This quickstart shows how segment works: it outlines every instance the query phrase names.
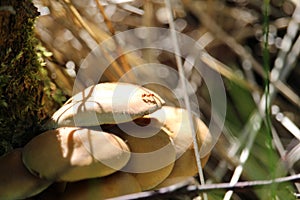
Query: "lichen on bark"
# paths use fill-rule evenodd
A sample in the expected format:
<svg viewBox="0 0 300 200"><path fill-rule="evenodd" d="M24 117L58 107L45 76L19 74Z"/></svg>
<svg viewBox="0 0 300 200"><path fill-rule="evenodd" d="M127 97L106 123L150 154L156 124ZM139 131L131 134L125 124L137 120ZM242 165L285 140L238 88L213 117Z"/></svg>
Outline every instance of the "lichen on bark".
<svg viewBox="0 0 300 200"><path fill-rule="evenodd" d="M42 122L47 119L51 113L51 109L55 109L57 104L51 97L51 95L46 95L44 91L49 91L49 79L43 67L43 62L37 53L38 40L34 36L34 23L36 18L39 14L31 1L27 0L20 1L18 0L2 0L0 3L0 155L14 148L21 147L29 141L33 137L42 131Z"/></svg>

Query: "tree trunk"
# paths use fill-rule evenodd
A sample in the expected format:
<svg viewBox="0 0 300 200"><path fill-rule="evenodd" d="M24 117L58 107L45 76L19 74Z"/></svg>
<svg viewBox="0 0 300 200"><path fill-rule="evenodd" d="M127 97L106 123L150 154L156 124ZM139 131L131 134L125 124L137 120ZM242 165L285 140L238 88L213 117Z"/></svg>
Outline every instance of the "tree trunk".
<svg viewBox="0 0 300 200"><path fill-rule="evenodd" d="M14 148L21 147L29 141L33 137L42 131L42 122L47 119L53 110L59 105L52 99L51 94L45 92L50 90L50 80L47 75L47 71L43 67L43 61L40 53L37 53L38 40L34 36L34 23L36 18L39 14L31 1L27 0L1 0L0 3L0 90L0 156Z"/></svg>

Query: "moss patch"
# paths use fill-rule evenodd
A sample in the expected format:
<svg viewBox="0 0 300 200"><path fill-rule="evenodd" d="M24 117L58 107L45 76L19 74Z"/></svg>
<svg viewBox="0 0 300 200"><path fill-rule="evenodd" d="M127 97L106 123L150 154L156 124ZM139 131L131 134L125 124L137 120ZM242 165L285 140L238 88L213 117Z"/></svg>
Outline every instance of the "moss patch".
<svg viewBox="0 0 300 200"><path fill-rule="evenodd" d="M35 19L38 15L37 9L34 6L31 1L25 0L21 1L17 0L4 1L0 1L0 93L0 155L14 148L21 147L25 144L34 136L40 133L42 129L41 123L48 118L51 113L51 108L57 107L57 103L51 99L50 92L48 95L44 92L50 90L49 79L43 68L43 62L37 53L36 48L38 41L34 36L33 30Z"/></svg>

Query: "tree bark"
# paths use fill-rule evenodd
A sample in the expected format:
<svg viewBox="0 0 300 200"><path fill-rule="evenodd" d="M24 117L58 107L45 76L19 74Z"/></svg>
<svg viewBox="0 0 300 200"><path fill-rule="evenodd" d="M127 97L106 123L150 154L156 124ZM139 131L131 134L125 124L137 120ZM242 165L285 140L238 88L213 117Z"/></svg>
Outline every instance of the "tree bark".
<svg viewBox="0 0 300 200"><path fill-rule="evenodd" d="M21 147L29 141L33 137L42 131L42 122L49 117L49 105L46 101L51 100L51 95L45 95L49 81L46 70L42 67L43 63L42 57L37 54L37 49L38 41L34 36L34 23L36 18L39 14L36 8L30 0L1 0L0 3L0 156L14 148ZM55 107L53 102L50 107Z"/></svg>

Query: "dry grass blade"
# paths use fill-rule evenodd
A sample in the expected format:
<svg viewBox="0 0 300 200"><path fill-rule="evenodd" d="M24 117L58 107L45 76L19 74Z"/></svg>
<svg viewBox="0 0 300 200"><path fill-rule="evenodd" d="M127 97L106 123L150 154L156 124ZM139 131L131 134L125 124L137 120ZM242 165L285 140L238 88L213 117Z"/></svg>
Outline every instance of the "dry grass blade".
<svg viewBox="0 0 300 200"><path fill-rule="evenodd" d="M229 46L232 50L244 60L247 60L252 63L252 65L255 71L262 77L264 77L264 74L262 65L242 46L232 37L227 34L221 27L216 24L214 20L210 18L210 16L206 14L203 10L198 4L189 1L185 1L185 6L196 15L201 22L213 33L215 37L219 39ZM299 98L295 97L296 95L292 92L287 92L286 88L288 88L285 84L279 81L278 82L278 83L273 85L279 90L279 91L287 97L289 98L289 100L297 105L299 105Z"/></svg>
<svg viewBox="0 0 300 200"><path fill-rule="evenodd" d="M228 79L245 88L250 91L252 91L261 92L260 88L248 82L243 79L238 77L235 73L231 71L231 69L224 64L214 58L208 54L207 53L203 53L203 56L201 57L203 62L216 71Z"/></svg>
<svg viewBox="0 0 300 200"><path fill-rule="evenodd" d="M254 141L260 128L262 122L262 118L259 112L255 112L252 116L248 122L245 126L245 130L248 136L247 141L245 147L240 155L239 160L239 164L235 169L231 179L230 184L231 186L236 184L240 178L241 175L243 171L244 166L249 157L249 155L253 146ZM225 200L229 200L231 197L234 191L230 190L225 194L224 199Z"/></svg>
<svg viewBox="0 0 300 200"><path fill-rule="evenodd" d="M96 34L89 26L84 20L78 11L72 3L68 0L64 0L64 1L69 8L72 13L82 26L91 36L98 44L102 42L101 40L100 42ZM117 77L114 76L113 73L107 72L108 74L109 79L112 81L117 81L124 73L125 72L121 69L123 68L119 66L117 62L112 59L111 55L109 55L105 49L102 49L103 52L105 56L111 64L113 68L117 75Z"/></svg>
<svg viewBox="0 0 300 200"><path fill-rule="evenodd" d="M120 59L121 65L123 70L124 68L125 73L131 70L131 68L128 63L125 56L122 51L121 46L117 39L115 38L114 37L114 41L116 44L117 52L120 57ZM95 0L96 3L99 10L102 15L107 26L109 30L112 35L115 35L115 30L111 22L106 15L103 7L98 0ZM130 73L128 82L130 80L134 81L135 79L135 77L133 77L132 73Z"/></svg>
<svg viewBox="0 0 300 200"><path fill-rule="evenodd" d="M263 69L261 65L256 61L250 53L246 51L246 49L237 42L234 38L230 36L217 24L216 23L209 15L205 13L201 7L195 3L188 0L188 1L185 2L185 6L194 13L203 24L213 33L215 37L219 39L225 43L238 55L244 60L248 60L252 63L255 70L258 73L262 76L264 75Z"/></svg>
<svg viewBox="0 0 300 200"><path fill-rule="evenodd" d="M169 10L168 19L171 31L171 37L175 51L175 54L176 62L179 73L180 80L183 87L183 91L185 92L184 97L184 99L185 105L188 111L188 116L190 125L192 132L194 148L195 155L198 168L198 171L200 179L200 183L205 186L205 181L202 167L201 163L201 159L199 151L200 150L198 146L197 140L197 136L195 130L195 126L193 121L191 107L189 98L187 92L186 79L185 77L181 59L179 55L181 55L179 48L178 40L176 36L174 23L173 21L172 10L171 5L169 0L165 0L165 3L168 10ZM203 193L203 196L204 200L207 200L208 198L206 193Z"/></svg>

